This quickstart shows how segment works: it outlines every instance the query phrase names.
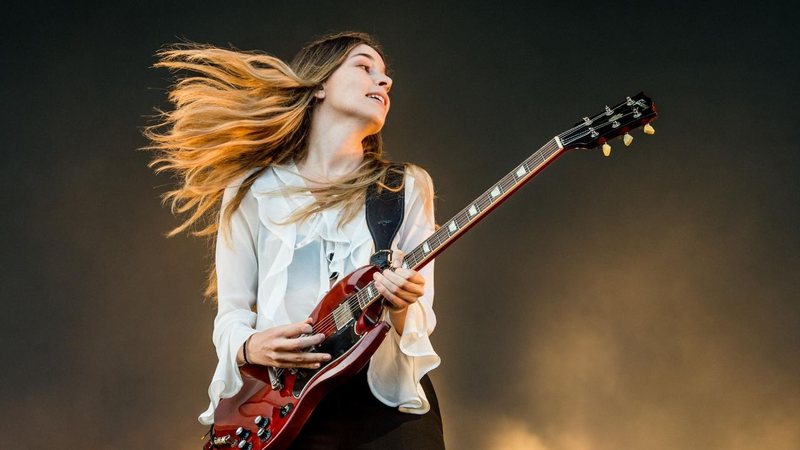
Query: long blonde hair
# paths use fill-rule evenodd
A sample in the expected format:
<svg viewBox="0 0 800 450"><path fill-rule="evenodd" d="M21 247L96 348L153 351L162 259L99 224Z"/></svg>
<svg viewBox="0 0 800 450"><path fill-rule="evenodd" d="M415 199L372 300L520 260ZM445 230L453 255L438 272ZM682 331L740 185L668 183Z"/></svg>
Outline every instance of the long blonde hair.
<svg viewBox="0 0 800 450"><path fill-rule="evenodd" d="M312 113L316 99L313 94L343 62L350 50L361 44L369 45L386 60L380 45L369 35L356 32L344 32L321 37L305 46L289 64L262 52L220 48L205 44L183 43L167 45L156 53L159 60L152 67L191 71L197 74L180 78L168 89L168 98L176 106L173 111L158 111L159 123L145 127L143 134L152 142L141 149L155 151L156 155L149 165L156 173L171 172L181 186L162 195L163 204L169 203L173 214L188 214L186 219L166 235L170 237L192 228L191 235L213 237L222 225L227 223L253 183L266 168L292 160L299 162L305 158ZM364 156L360 165L349 177L314 190L317 200L291 216L290 220L300 221L326 208L343 206L341 225L353 219L362 206L367 186L376 182L381 185L389 168L384 156L380 131L363 139ZM252 172L243 180L235 196L220 218L221 201L225 187L248 172ZM211 263L205 296L215 299L217 291L215 265Z"/></svg>

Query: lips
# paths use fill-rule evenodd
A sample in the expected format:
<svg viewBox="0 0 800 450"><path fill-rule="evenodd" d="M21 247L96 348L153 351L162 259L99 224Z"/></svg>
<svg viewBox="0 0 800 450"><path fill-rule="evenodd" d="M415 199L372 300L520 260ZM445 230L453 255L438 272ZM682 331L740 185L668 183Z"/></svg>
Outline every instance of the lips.
<svg viewBox="0 0 800 450"><path fill-rule="evenodd" d="M366 95L366 96L377 102L381 103L384 106L388 105L388 96L387 96L383 93L370 93Z"/></svg>

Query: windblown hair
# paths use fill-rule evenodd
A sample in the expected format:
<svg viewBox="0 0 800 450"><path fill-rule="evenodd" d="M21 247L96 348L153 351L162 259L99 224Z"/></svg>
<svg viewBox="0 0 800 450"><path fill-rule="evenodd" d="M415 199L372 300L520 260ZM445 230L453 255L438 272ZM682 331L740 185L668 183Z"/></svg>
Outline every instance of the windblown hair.
<svg viewBox="0 0 800 450"><path fill-rule="evenodd" d="M170 237L192 228L191 235L213 237L227 223L253 183L268 167L290 161L301 162L307 155L307 145L316 91L344 61L351 50L362 43L368 45L384 57L381 47L369 34L345 32L325 36L306 45L288 65L279 59L262 52L220 48L205 44L182 43L166 46L156 53L159 60L153 67L193 72L197 75L180 77L169 89L168 98L176 107L168 112L157 109L160 122L144 128L143 134L152 142L142 149L155 151L156 155L149 165L158 173L171 172L181 186L162 195L163 203L169 203L173 214L187 214L188 218L166 235ZM362 162L350 176L314 190L317 201L291 215L289 221L301 221L322 210L334 207L344 207L340 226L353 219L363 205L367 186L377 182L382 188L389 163L383 156L381 132L366 137L363 141L364 156ZM234 181L243 178L237 193L222 213L221 202L225 188ZM206 297L217 299L216 270L212 262L205 292Z"/></svg>

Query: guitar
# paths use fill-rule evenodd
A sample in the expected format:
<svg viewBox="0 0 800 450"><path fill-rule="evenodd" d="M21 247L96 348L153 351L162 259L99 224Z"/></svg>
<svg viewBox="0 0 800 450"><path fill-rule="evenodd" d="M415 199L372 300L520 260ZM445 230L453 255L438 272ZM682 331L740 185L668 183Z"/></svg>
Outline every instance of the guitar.
<svg viewBox="0 0 800 450"><path fill-rule="evenodd" d="M354 271L333 286L310 315L313 319L313 334L324 333L325 341L308 351L319 351L331 354L332 359L317 369L279 369L257 365L245 365L240 368L244 385L235 396L221 400L215 411L215 421L203 449L226 448L277 450L286 448L298 434L316 406L328 392L363 369L390 329L390 325L380 320L383 300L372 282L373 273L380 269L369 264ZM657 116L655 105L644 93L639 93L591 117L585 117L571 128L553 138L439 228L429 237L403 258L401 266L419 270L564 152L573 149L590 149L601 146L606 157L610 155L610 140L622 135L625 146L632 142L630 131L642 127L645 134L655 134L651 123Z"/></svg>

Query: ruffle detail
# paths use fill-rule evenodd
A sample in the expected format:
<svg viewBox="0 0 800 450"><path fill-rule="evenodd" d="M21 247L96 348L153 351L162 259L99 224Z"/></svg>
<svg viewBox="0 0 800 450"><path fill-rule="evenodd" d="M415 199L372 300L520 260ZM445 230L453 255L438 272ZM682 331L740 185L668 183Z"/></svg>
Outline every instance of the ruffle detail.
<svg viewBox="0 0 800 450"><path fill-rule="evenodd" d="M330 271L338 273L340 277L346 275L345 266L349 257L351 266L358 267L368 260L374 246L369 232L359 227L359 220L353 219L341 228L337 226L341 211L328 209L312 216L304 226L307 231L306 235L298 241L298 229L300 225L296 223L284 223L293 212L308 205L315 200L310 191L296 194L290 197L281 192L285 186L304 187L306 182L298 173L294 162L286 166L272 166L255 181L251 189L258 203L258 218L268 232L263 242L259 242L259 257L270 258L269 262L260 262L259 267L269 267L259 278L259 298L268 299L267 304L259 306L257 329L261 330L272 326L291 322L283 300L287 285L288 267L292 263L294 251L316 239L321 238L333 245L334 258L329 263ZM358 213L363 216L364 208ZM322 293L327 292L327 285Z"/></svg>

